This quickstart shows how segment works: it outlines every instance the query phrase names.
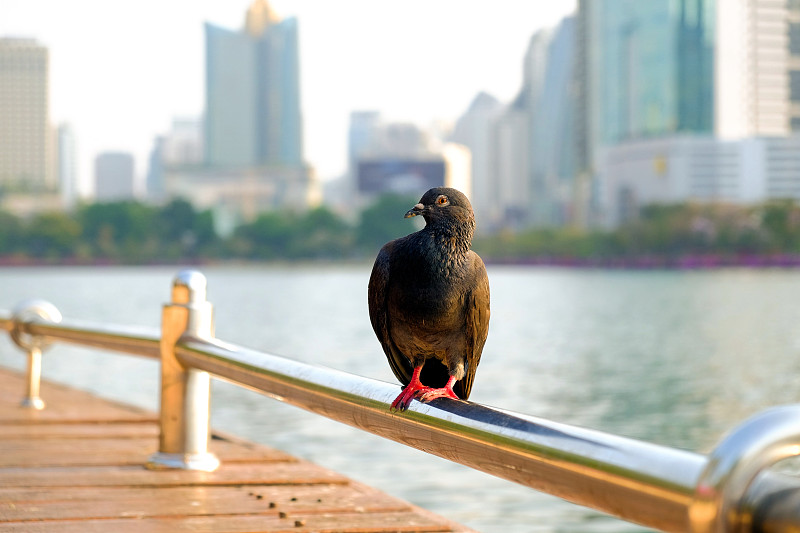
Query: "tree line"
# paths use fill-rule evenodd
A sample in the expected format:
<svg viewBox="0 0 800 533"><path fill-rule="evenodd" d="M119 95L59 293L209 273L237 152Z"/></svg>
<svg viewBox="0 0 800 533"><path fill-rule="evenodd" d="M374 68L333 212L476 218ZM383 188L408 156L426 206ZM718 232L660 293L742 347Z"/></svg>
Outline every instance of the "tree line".
<svg viewBox="0 0 800 533"><path fill-rule="evenodd" d="M370 260L384 242L415 230L418 226L402 217L415 198L390 195L382 197L361 211L356 220L348 219L323 206L302 213L289 211L264 213L252 222L240 225L226 238L216 235L212 211L199 211L183 200L175 200L161 207L131 201L82 205L71 213L47 212L25 219L0 211L0 261L6 264L45 263L49 264L82 263L140 264L224 260L270 261L279 260ZM670 265L680 261L711 260L723 263L762 257L800 257L800 206L789 200L750 206L699 204L654 205L643 208L636 218L613 230L581 230L570 228L546 228L476 237L474 247L485 260L501 262L541 262L613 265Z"/></svg>
<svg viewBox="0 0 800 533"><path fill-rule="evenodd" d="M235 259L259 261L278 260L330 260L355 259L376 251L386 241L409 232L414 227L402 216L417 199L387 195L362 211L355 223L324 206L304 212L285 211L264 213L251 222L239 225L230 236L221 237L215 232L213 213L209 210L196 210L189 202L179 199L160 207L133 201L88 204L80 206L72 212L44 212L28 218L21 218L6 212L0 212L0 262L7 264L43 263L50 264L72 263L77 264L148 264Z"/></svg>
<svg viewBox="0 0 800 533"><path fill-rule="evenodd" d="M505 233L478 241L475 246L493 260L513 262L546 262L609 266L713 266L731 264L783 264L800 265L800 207L794 200L778 200L750 206L726 204L690 203L644 206L636 217L613 230L579 230L567 228L538 229L517 233Z"/></svg>

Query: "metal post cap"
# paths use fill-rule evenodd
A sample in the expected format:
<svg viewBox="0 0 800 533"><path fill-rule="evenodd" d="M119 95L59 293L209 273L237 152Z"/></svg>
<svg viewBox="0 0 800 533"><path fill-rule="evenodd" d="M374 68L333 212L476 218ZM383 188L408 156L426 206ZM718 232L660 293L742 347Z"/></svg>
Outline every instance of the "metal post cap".
<svg viewBox="0 0 800 533"><path fill-rule="evenodd" d="M52 304L44 300L36 299L30 299L19 303L14 309L12 313L12 318L14 323L10 335L13 341L21 348L25 350L38 349L42 350L49 344L43 337L32 335L25 331L25 325L32 322L45 322L58 323L62 321L62 316L58 309Z"/></svg>
<svg viewBox="0 0 800 533"><path fill-rule="evenodd" d="M206 301L207 283L207 279L201 272L190 269L186 269L177 273L173 281L172 296L173 303L184 304L192 304Z"/></svg>

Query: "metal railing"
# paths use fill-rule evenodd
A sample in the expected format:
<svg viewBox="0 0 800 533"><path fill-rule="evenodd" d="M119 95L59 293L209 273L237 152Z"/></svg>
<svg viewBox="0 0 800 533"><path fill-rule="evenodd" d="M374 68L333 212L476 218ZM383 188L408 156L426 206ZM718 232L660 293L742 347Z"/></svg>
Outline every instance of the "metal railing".
<svg viewBox="0 0 800 533"><path fill-rule="evenodd" d="M206 278L198 272L186 270L177 274L172 287L172 301L163 307L161 330L63 320L55 307L45 301L25 301L9 316L0 316L0 325L29 356L28 385L23 405L38 410L45 406L39 395L41 352L52 342L59 341L161 359L161 401L159 450L147 463L148 468L180 468L213 471L220 463L208 450L210 379L213 375L343 423L532 488L643 525L667 531L689 531L698 533L759 531L772 532L800 530L800 480L768 471L769 467L784 458L800 455L800 404L772 408L742 423L724 438L708 456L665 447L473 403L443 399L427 404L415 402L402 414L388 409L398 392L398 386L225 343L214 338L212 306L206 300Z"/></svg>

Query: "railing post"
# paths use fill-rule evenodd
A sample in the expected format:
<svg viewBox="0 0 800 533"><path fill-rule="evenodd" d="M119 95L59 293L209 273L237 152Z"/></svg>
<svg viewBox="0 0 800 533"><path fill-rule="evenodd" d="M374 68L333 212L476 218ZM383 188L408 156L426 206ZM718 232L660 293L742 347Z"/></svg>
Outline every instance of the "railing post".
<svg viewBox="0 0 800 533"><path fill-rule="evenodd" d="M203 339L213 338L213 308L206 300L206 279L201 273L191 270L185 270L178 273L173 282L171 303L165 305L162 313L161 362L161 398L159 451L149 459L148 468L175 468L205 471L214 471L220 464L216 456L208 451L210 400L210 375L206 372L184 367L176 357L175 346L184 334Z"/></svg>
<svg viewBox="0 0 800 533"><path fill-rule="evenodd" d="M25 408L39 410L44 409L45 404L40 395L41 367L41 361L43 350L49 345L44 338L29 334L26 330L26 324L35 321L45 321L55 323L60 322L62 318L61 314L55 306L45 300L28 300L19 304L13 311L13 328L10 333L12 340L27 353L26 393L20 405Z"/></svg>
<svg viewBox="0 0 800 533"><path fill-rule="evenodd" d="M707 465L697 482L694 499L689 508L689 518L692 533L723 533L731 531L751 531L747 525L753 517L746 517L747 512L744 505L746 493L751 484L762 471L783 459L800 455L800 405L786 405L769 409L750 418L738 426L721 441L708 456Z"/></svg>

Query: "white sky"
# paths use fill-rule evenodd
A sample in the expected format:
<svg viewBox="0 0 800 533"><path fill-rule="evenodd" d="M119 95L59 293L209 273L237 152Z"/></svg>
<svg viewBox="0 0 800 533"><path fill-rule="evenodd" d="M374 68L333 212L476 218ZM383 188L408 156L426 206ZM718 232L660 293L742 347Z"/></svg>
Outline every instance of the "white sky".
<svg viewBox="0 0 800 533"><path fill-rule="evenodd" d="M530 36L538 29L555 24L575 9L575 0L269 0L273 8L281 17L296 16L299 22L302 101L306 159L324 180L341 174L346 168L346 140L349 115L352 110L380 110L387 118L426 125L435 120L455 120L482 89L507 102L513 97L521 85L522 63ZM52 118L55 123L70 122L76 131L81 180L93 180L93 157L102 150L123 150L136 154L138 177L147 173L147 157L155 136L168 130L173 117L201 115L204 104L204 21L234 29L241 28L250 0L138 0L132 3L107 0L0 0L0 36L34 37L50 49Z"/></svg>

